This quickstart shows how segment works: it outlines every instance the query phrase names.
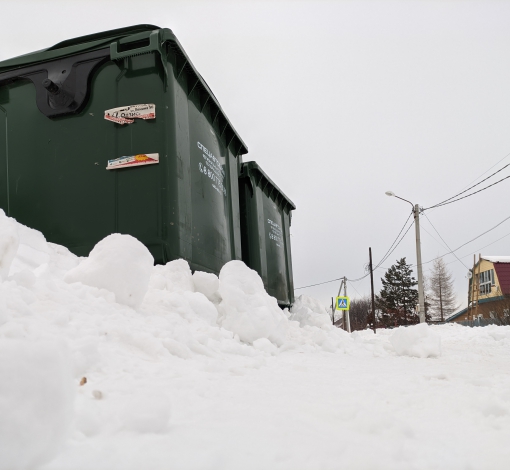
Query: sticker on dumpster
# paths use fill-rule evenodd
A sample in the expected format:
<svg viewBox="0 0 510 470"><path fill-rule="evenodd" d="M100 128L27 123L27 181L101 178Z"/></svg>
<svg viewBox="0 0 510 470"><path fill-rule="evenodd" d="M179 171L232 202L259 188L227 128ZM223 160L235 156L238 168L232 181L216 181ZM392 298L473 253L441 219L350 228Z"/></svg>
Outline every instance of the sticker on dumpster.
<svg viewBox="0 0 510 470"><path fill-rule="evenodd" d="M130 124L134 122L134 119L155 119L155 112L156 106L153 104L140 104L138 105L133 105L105 110L105 119L122 125L125 124Z"/></svg>
<svg viewBox="0 0 510 470"><path fill-rule="evenodd" d="M130 167L146 165L155 164L159 163L159 155L157 152L152 154L140 154L133 156L124 156L116 159L108 160L108 164L106 168L108 170Z"/></svg>

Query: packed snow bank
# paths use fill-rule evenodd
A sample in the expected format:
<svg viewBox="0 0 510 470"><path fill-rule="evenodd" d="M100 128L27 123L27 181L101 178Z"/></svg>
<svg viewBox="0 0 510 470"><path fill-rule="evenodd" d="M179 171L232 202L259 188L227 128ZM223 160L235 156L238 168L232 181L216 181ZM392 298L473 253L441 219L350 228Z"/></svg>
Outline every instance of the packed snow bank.
<svg viewBox="0 0 510 470"><path fill-rule="evenodd" d="M219 306L220 317L219 322L226 329L238 335L241 340L250 343L264 337L276 345L284 344L288 329L288 320L278 305L276 299L268 295L264 288L260 275L240 261L231 261L223 266L220 272L219 279L220 283L219 290L222 300Z"/></svg>
<svg viewBox="0 0 510 470"><path fill-rule="evenodd" d="M129 235L112 234L97 243L87 258L82 261L79 265L67 273L64 279L67 283L80 282L86 285L105 289L114 293L117 302L136 308L140 305L147 291L154 262L153 257L145 246L135 238Z"/></svg>
<svg viewBox="0 0 510 470"><path fill-rule="evenodd" d="M308 326L315 326L321 328L328 328L331 324L331 319L330 319L326 309L318 300L304 295L301 295L295 299L295 303L290 310L290 320L294 321L298 321L301 327Z"/></svg>
<svg viewBox="0 0 510 470"><path fill-rule="evenodd" d="M314 299L298 298L291 312L282 312L264 290L259 276L238 261L226 265L219 276L191 271L183 259L149 269L148 290L136 310L120 302L116 292L79 282L65 283L64 276L91 258L79 259L64 248L46 242L41 233L18 224L19 246L7 278L0 283L0 444L0 464L44 470L168 469L168 462L180 469L227 468L389 468L399 470L418 468L505 468L510 457L507 443L510 438L510 372L510 327L469 328L452 325L348 333L316 319L327 317ZM441 355L434 357L433 334L441 337ZM112 267L115 276L124 275ZM66 345L56 351L59 341Z"/></svg>
<svg viewBox="0 0 510 470"><path fill-rule="evenodd" d="M33 468L52 459L57 453L61 444L66 437L73 416L75 385L72 377L68 350L62 343L45 341L33 341L1 338L0 343L0 469L11 470Z"/></svg>
<svg viewBox="0 0 510 470"><path fill-rule="evenodd" d="M0 208L0 282L8 277L11 265L17 252L19 244L19 235L17 225L15 221L5 215L4 211Z"/></svg>
<svg viewBox="0 0 510 470"><path fill-rule="evenodd" d="M441 356L441 341L439 335L432 330L425 322L417 325L397 328L390 337L390 341L396 353L401 356L409 356L422 358L437 357Z"/></svg>

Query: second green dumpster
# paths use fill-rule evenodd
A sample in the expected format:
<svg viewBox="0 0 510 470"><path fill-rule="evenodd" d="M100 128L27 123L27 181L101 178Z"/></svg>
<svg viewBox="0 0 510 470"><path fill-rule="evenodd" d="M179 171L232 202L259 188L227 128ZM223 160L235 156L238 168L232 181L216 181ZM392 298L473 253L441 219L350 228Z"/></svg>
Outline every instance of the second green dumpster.
<svg viewBox="0 0 510 470"><path fill-rule="evenodd" d="M248 162L241 165L239 185L241 220L241 237L243 260L249 267L257 271L261 277L268 293L276 298L280 306L290 306L294 301L294 294L290 238L291 211L295 210L295 206L275 184L259 166L256 162Z"/></svg>

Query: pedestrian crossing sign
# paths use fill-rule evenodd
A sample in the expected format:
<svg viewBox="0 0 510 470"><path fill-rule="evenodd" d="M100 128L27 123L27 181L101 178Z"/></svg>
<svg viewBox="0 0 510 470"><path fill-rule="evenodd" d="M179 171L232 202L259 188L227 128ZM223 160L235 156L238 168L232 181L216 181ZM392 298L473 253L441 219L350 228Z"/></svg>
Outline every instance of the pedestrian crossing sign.
<svg viewBox="0 0 510 470"><path fill-rule="evenodd" d="M349 310L349 306L350 302L349 301L349 297L336 297L336 310Z"/></svg>

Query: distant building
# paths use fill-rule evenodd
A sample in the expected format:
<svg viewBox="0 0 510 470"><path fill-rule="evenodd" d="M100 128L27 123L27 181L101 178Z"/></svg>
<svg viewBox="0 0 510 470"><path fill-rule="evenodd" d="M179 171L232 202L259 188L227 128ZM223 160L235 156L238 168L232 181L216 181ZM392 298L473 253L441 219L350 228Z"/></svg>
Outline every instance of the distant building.
<svg viewBox="0 0 510 470"><path fill-rule="evenodd" d="M468 287L469 287L468 306L462 310L452 315L446 319L446 322L459 322L469 320L475 320L479 318L488 319L501 319L509 317L510 307L510 256L481 256L471 272Z"/></svg>

